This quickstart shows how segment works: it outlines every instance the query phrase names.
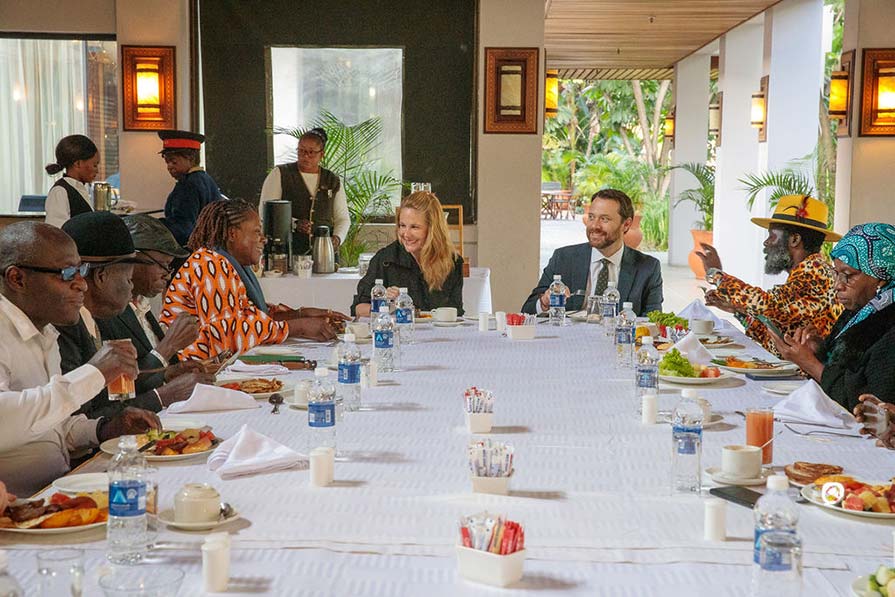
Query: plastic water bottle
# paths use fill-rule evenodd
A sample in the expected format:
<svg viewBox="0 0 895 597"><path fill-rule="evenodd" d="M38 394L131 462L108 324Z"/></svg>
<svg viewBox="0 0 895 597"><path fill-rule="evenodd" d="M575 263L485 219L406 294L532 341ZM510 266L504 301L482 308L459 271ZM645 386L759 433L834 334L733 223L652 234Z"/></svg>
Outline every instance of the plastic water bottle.
<svg viewBox="0 0 895 597"><path fill-rule="evenodd" d="M399 289L399 295L396 300L395 307L395 323L397 328L399 339L398 345L401 349L413 343L414 321L414 303L408 292L407 288L403 287Z"/></svg>
<svg viewBox="0 0 895 597"><path fill-rule="evenodd" d="M624 302L622 311L617 318L615 331L616 363L616 367L631 369L634 365L635 322L636 316L633 310L631 302Z"/></svg>
<svg viewBox="0 0 895 597"><path fill-rule="evenodd" d="M616 318L621 297L619 291L617 290L615 282L609 281L606 289L603 295L602 310L603 308L603 323L605 332L607 336L611 337L615 334Z"/></svg>
<svg viewBox="0 0 895 597"><path fill-rule="evenodd" d="M696 399L690 396L682 396L672 414L672 493L694 493L698 495L701 489L701 466L703 409Z"/></svg>
<svg viewBox="0 0 895 597"><path fill-rule="evenodd" d="M328 379L328 370L324 367L317 367L315 371L315 380L309 390L308 399L308 426L309 430L308 453L316 447L330 447L336 449L336 392L334 387Z"/></svg>
<svg viewBox="0 0 895 597"><path fill-rule="evenodd" d="M107 559L114 564L135 564L143 558L148 546L146 505L147 501L147 488L145 480L146 464L143 454L138 451L136 436L130 435L119 438L118 451L108 468L109 484L109 514L107 528Z"/></svg>
<svg viewBox="0 0 895 597"><path fill-rule="evenodd" d="M383 304L380 308L378 314L373 320L372 325L374 345L372 358L376 362L379 372L391 372L395 370L397 364L394 334L394 325L387 304Z"/></svg>
<svg viewBox="0 0 895 597"><path fill-rule="evenodd" d="M380 307L384 305L388 305L387 296L387 292L382 279L375 279L375 284L371 291L371 314L379 313Z"/></svg>
<svg viewBox="0 0 895 597"><path fill-rule="evenodd" d="M651 391L658 395L658 363L660 359L658 352L654 345L652 336L644 336L641 340L641 346L637 351L635 355L635 401L638 414L641 414L642 397Z"/></svg>
<svg viewBox="0 0 895 597"><path fill-rule="evenodd" d="M755 532L754 537L754 561L757 565L760 561L760 541L762 534L771 531L780 531L796 534L799 515L797 506L788 494L789 483L787 477L783 475L771 475L767 481L767 490L757 502L754 507Z"/></svg>
<svg viewBox="0 0 895 597"><path fill-rule="evenodd" d="M24 597L25 593L21 586L8 572L8 552L4 550L0 550L0 597Z"/></svg>
<svg viewBox="0 0 895 597"><path fill-rule="evenodd" d="M550 324L556 326L561 326L565 325L566 286L561 282L561 275L554 275L552 283L549 288L549 316Z"/></svg>
<svg viewBox="0 0 895 597"><path fill-rule="evenodd" d="M361 353L355 342L355 334L346 333L343 341L339 347L338 386L337 394L344 410L351 412L359 410L361 403Z"/></svg>

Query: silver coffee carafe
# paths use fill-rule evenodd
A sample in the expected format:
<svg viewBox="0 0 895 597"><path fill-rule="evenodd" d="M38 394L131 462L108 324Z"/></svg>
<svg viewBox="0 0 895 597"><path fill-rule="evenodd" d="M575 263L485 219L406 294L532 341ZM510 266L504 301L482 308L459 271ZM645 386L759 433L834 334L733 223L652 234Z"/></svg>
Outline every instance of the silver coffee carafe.
<svg viewBox="0 0 895 597"><path fill-rule="evenodd" d="M312 251L313 261L313 273L333 273L335 270L335 253L332 241L330 230L328 226L318 226L315 230L314 242Z"/></svg>

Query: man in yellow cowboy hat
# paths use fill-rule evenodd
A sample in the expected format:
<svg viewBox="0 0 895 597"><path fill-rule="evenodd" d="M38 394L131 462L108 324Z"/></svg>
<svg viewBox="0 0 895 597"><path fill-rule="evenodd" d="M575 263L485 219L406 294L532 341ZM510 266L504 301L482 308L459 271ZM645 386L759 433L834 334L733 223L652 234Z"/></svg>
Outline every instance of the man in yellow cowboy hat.
<svg viewBox="0 0 895 597"><path fill-rule="evenodd" d="M722 271L721 261L714 247L702 243L703 252L697 252L706 269L706 281L717 286L705 294L706 304L733 313L746 329L746 334L777 355L777 349L765 326L757 317L764 316L784 333L790 333L799 328L813 326L822 338L827 335L842 311L842 306L836 300L834 271L831 264L819 251L824 241L838 241L842 237L827 228L828 208L824 203L806 195L782 196L771 218L752 218L752 222L769 230L764 245L766 274L789 273L787 281L767 291L748 284Z"/></svg>

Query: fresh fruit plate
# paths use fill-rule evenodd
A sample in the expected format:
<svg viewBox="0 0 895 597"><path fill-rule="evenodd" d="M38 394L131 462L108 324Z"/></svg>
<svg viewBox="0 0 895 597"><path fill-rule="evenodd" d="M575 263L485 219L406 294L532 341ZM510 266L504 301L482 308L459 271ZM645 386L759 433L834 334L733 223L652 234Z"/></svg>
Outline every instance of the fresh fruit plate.
<svg viewBox="0 0 895 597"><path fill-rule="evenodd" d="M742 358L733 356L729 356L725 358L717 358L712 360L712 363L727 371L741 374L759 372L763 374L772 374L791 375L799 370L799 366L787 361L766 361L754 358Z"/></svg>
<svg viewBox="0 0 895 597"><path fill-rule="evenodd" d="M158 431L153 430L145 434L137 435L137 446L143 449L143 453L147 461L175 461L187 459L210 453L222 440L214 436L210 429L186 429L181 431L168 430ZM119 438L112 438L102 443L99 448L105 453L114 456L118 451ZM148 448L143 447L149 442L155 442Z"/></svg>
<svg viewBox="0 0 895 597"><path fill-rule="evenodd" d="M257 399L267 399L274 393L281 392L291 392L294 386L293 382L273 378L258 377L246 379L235 379L217 380L216 385L244 392L252 396Z"/></svg>
<svg viewBox="0 0 895 597"><path fill-rule="evenodd" d="M892 483L871 483L859 481L848 475L832 475L818 478L814 483L802 487L800 493L806 500L827 510L855 516L879 519L895 519L895 490Z"/></svg>
<svg viewBox="0 0 895 597"><path fill-rule="evenodd" d="M722 372L718 375L713 377L690 377L663 375L661 374L658 376L660 381L671 383L686 385L708 385L720 382L729 379L734 378L734 376L726 372Z"/></svg>
<svg viewBox="0 0 895 597"><path fill-rule="evenodd" d="M19 499L0 513L0 531L38 535L49 535L75 533L105 525L108 518L108 494L100 492L81 493L76 496L70 496L63 493L56 493L49 497L32 500Z"/></svg>

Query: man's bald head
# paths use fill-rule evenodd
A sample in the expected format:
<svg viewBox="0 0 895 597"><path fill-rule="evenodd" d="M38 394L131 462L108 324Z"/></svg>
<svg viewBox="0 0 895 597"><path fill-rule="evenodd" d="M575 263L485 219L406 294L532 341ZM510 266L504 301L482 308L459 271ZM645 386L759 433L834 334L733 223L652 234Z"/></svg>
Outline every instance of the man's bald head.
<svg viewBox="0 0 895 597"><path fill-rule="evenodd" d="M53 252L61 246L77 250L72 239L60 229L44 223L29 221L12 224L0 230L0 273L4 274L11 265L24 264L41 264L49 251Z"/></svg>

